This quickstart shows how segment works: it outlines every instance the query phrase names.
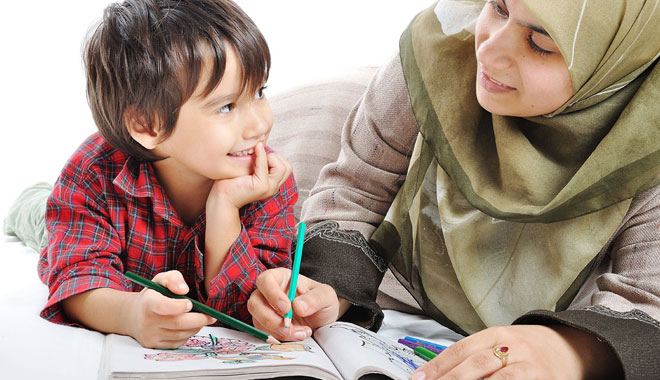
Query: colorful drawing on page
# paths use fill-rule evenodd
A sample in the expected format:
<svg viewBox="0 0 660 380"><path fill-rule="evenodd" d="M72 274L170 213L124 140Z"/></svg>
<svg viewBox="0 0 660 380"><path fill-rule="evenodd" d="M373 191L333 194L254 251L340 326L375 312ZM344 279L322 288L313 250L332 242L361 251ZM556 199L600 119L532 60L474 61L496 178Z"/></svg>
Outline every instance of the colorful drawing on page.
<svg viewBox="0 0 660 380"><path fill-rule="evenodd" d="M257 361L276 360L291 360L294 358L285 354L289 352L313 352L312 347L299 343L261 344L255 344L239 339L216 337L211 334L207 336L197 335L193 336L182 346L176 349L172 350L163 351L156 354L145 354L143 358L147 360L164 361L180 361L214 359L230 364L235 364L256 363Z"/></svg>
<svg viewBox="0 0 660 380"><path fill-rule="evenodd" d="M418 368L418 365L414 362L418 361L413 351L408 348L401 345L394 345L384 341L375 336L365 333L359 329L350 327L349 325L342 324L340 325L333 325L329 328L340 328L351 331L359 337L362 341L362 346L382 354L392 363L403 370L408 372L412 372Z"/></svg>

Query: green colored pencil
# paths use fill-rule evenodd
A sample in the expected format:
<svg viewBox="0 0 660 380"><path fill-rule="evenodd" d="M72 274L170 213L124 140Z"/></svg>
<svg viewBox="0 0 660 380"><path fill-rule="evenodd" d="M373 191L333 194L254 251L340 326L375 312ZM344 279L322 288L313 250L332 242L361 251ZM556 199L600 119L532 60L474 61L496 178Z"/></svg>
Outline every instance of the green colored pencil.
<svg viewBox="0 0 660 380"><path fill-rule="evenodd" d="M186 299L191 301L193 306L193 310L203 313L215 318L219 321L256 337L269 343L280 343L278 340L264 332L252 326L232 317L218 311L202 303L183 295L178 295L173 293L169 290L161 285L140 276L132 272L128 271L124 274L128 279L144 287L152 289L168 297L178 299Z"/></svg>
<svg viewBox="0 0 660 380"><path fill-rule="evenodd" d="M427 361L431 360L437 356L437 354L421 346L419 346L414 348L414 353Z"/></svg>
<svg viewBox="0 0 660 380"><path fill-rule="evenodd" d="M306 229L306 225L304 222L300 222L298 232L296 247L293 265L291 275L289 289L288 293L288 297L291 303L292 303L296 295L297 281L299 274L300 265L304 241L304 237ZM293 307L292 305L291 308L285 316L284 321L284 325L287 329L292 319Z"/></svg>

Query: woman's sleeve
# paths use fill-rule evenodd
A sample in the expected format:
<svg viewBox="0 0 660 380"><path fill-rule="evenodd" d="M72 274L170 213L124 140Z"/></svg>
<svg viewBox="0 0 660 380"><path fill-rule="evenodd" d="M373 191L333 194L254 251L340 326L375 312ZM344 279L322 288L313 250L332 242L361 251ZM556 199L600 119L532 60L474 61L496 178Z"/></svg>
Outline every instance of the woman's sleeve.
<svg viewBox="0 0 660 380"><path fill-rule="evenodd" d="M316 280L333 286L338 296L347 300L354 305L345 317L377 329L382 319L382 312L375 301L377 290L387 266L387 260L379 256L369 245L367 240L382 221L404 180L416 136L418 131L411 107L398 53L380 69L369 84L363 96L348 116L342 131L341 151L336 162L326 165L321 171L318 181L303 205L301 220L305 220L311 227L308 232L302 259L301 273Z"/></svg>
<svg viewBox="0 0 660 380"><path fill-rule="evenodd" d="M620 227L611 244L608 254L610 260L605 260L586 283L574 303L568 310L559 312L535 311L522 316L514 323L521 324L565 324L590 332L600 340L608 343L613 349L620 360L625 373L625 379L648 379L657 377L660 370L660 360L658 356L660 339L660 187L656 187L636 197L631 204L626 222Z"/></svg>

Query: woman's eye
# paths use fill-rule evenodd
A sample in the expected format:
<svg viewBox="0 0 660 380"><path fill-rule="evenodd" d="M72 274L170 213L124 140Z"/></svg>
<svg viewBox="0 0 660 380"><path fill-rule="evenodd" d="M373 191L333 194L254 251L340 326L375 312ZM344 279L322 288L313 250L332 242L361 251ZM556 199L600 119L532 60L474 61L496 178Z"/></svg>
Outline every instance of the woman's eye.
<svg viewBox="0 0 660 380"><path fill-rule="evenodd" d="M255 95L255 99L261 99L265 96L264 92L267 88L267 86L264 86L260 88Z"/></svg>
<svg viewBox="0 0 660 380"><path fill-rule="evenodd" d="M220 113L227 113L231 112L234 108L234 106L233 102L222 107L217 111Z"/></svg>
<svg viewBox="0 0 660 380"><path fill-rule="evenodd" d="M494 10L499 16L504 17L508 17L508 11L503 7L499 5L497 1L493 0L489 1L488 2L490 3Z"/></svg>
<svg viewBox="0 0 660 380"><path fill-rule="evenodd" d="M549 51L542 48L535 43L532 37L532 33L530 33L527 38L528 43L531 49L536 53L540 55L545 56L553 53L551 52L553 51Z"/></svg>

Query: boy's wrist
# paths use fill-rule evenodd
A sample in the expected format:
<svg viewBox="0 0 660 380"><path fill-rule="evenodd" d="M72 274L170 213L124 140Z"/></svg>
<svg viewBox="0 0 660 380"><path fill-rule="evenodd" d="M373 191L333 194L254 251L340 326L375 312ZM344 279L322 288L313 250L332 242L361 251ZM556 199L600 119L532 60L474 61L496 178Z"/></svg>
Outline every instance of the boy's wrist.
<svg viewBox="0 0 660 380"><path fill-rule="evenodd" d="M243 206L234 204L230 198L225 194L219 194L212 191L207 198L206 207L207 220L209 219L209 215L231 215L234 213L238 213L238 210Z"/></svg>
<svg viewBox="0 0 660 380"><path fill-rule="evenodd" d="M204 268L205 278L204 282L207 294L211 292L212 281L221 270L232 246L241 233L242 227L238 209L226 201L219 205L207 206L205 242L204 263Z"/></svg>

